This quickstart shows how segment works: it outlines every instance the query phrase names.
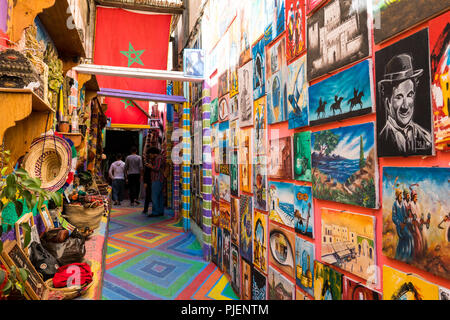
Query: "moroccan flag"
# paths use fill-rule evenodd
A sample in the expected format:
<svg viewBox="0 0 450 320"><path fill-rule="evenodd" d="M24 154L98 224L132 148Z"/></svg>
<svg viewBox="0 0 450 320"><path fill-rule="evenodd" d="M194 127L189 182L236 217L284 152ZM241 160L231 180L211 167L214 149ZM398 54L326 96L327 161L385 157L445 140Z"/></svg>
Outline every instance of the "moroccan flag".
<svg viewBox="0 0 450 320"><path fill-rule="evenodd" d="M102 65L163 70L167 70L167 66L171 15L138 13L118 8L112 8L98 7L97 12L96 31L94 53L94 64ZM116 89L161 94L166 94L166 81L106 76L97 76L100 88ZM106 115L111 118L111 124L147 125L147 118L141 111L126 99L112 98L105 98L108 108ZM148 110L149 102L137 101L143 109Z"/></svg>

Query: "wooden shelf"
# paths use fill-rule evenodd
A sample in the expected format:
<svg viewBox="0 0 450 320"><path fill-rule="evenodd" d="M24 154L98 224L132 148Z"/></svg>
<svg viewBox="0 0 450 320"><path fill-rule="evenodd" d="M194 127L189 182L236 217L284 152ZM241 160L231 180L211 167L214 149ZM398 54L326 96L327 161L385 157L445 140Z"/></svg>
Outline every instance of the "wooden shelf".
<svg viewBox="0 0 450 320"><path fill-rule="evenodd" d="M5 88L0 88L0 95L5 94L3 93L14 94L28 94L31 96L32 102L32 110L35 111L46 112L44 111L55 112L55 111L48 103L43 100L35 93L30 89L25 89Z"/></svg>
<svg viewBox="0 0 450 320"><path fill-rule="evenodd" d="M84 136L83 137L82 133L73 133L57 132L60 134L71 140L74 144L75 148L78 148L81 144L82 140L83 142Z"/></svg>
<svg viewBox="0 0 450 320"><path fill-rule="evenodd" d="M67 0L57 0L53 6L44 10L38 16L56 47L60 57L64 60L74 59L86 56L84 45L77 28L69 29L67 25L67 21L73 21L73 17Z"/></svg>

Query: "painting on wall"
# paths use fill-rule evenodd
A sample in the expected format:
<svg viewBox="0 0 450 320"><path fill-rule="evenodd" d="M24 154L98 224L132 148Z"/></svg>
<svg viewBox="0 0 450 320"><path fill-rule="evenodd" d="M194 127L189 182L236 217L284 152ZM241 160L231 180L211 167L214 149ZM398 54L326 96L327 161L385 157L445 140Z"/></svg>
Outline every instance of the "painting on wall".
<svg viewBox="0 0 450 320"><path fill-rule="evenodd" d="M286 229L279 226L274 223L269 223L269 264L277 267L295 280L295 254L294 250L295 242L295 236L294 232Z"/></svg>
<svg viewBox="0 0 450 320"><path fill-rule="evenodd" d="M306 48L306 37L305 32L306 28L305 24L306 20L306 9L304 1L292 0L286 0L286 28L287 38L286 47L287 61L289 62L303 53Z"/></svg>
<svg viewBox="0 0 450 320"><path fill-rule="evenodd" d="M343 67L353 62L361 60L369 55L370 51L370 43L368 28L367 0L332 0L318 10L307 19L308 55L307 53L308 69L307 67L309 81Z"/></svg>
<svg viewBox="0 0 450 320"><path fill-rule="evenodd" d="M230 122L229 131L229 146L232 148L238 148L239 146L239 121L237 120L235 120Z"/></svg>
<svg viewBox="0 0 450 320"><path fill-rule="evenodd" d="M224 230L230 230L231 228L231 207L230 203L224 201L220 201L219 205L220 217L220 227Z"/></svg>
<svg viewBox="0 0 450 320"><path fill-rule="evenodd" d="M377 134L378 156L382 157L397 156L434 155L433 122L430 88L430 64L428 27L406 38L402 39L375 53L375 67L377 90Z"/></svg>
<svg viewBox="0 0 450 320"><path fill-rule="evenodd" d="M241 299L244 300L251 300L252 298L252 266L248 262L243 259L241 259Z"/></svg>
<svg viewBox="0 0 450 320"><path fill-rule="evenodd" d="M369 59L361 62L351 67L309 87L309 119L311 125L317 125L341 120L353 117L365 115L372 112L375 101L373 93L372 78L372 63Z"/></svg>
<svg viewBox="0 0 450 320"><path fill-rule="evenodd" d="M238 245L239 243L239 223L240 225L239 212L240 208L239 203L239 199L237 198L232 197L231 200L231 215L230 219L231 231L231 241L236 244Z"/></svg>
<svg viewBox="0 0 450 320"><path fill-rule="evenodd" d="M239 195L239 180L238 176L239 172L238 155L238 150L234 149L230 151L230 191L232 196L238 197Z"/></svg>
<svg viewBox="0 0 450 320"><path fill-rule="evenodd" d="M266 273L267 271L268 256L267 255L267 233L268 219L267 215L259 211L255 210L253 220L253 264L261 270Z"/></svg>
<svg viewBox="0 0 450 320"><path fill-rule="evenodd" d="M220 215L219 204L218 202L213 200L211 203L212 209L211 211L212 215L212 224L216 226L220 226Z"/></svg>
<svg viewBox="0 0 450 320"><path fill-rule="evenodd" d="M294 133L293 140L293 153L294 179L300 181L305 181L310 182L311 180L312 167L311 154L311 131L302 132Z"/></svg>
<svg viewBox="0 0 450 320"><path fill-rule="evenodd" d="M395 1L373 0L374 27L374 35L375 43L379 43L385 41L406 30L448 9L450 5L450 0L435 0ZM400 15L403 19L397 19Z"/></svg>
<svg viewBox="0 0 450 320"><path fill-rule="evenodd" d="M242 258L246 259L248 262L252 262L252 231L253 227L252 220L253 210L252 201L252 197L245 195L241 195L240 202L240 251Z"/></svg>
<svg viewBox="0 0 450 320"><path fill-rule="evenodd" d="M387 266L383 264L383 300L439 300L439 287L424 280L413 274L408 274Z"/></svg>
<svg viewBox="0 0 450 320"><path fill-rule="evenodd" d="M221 148L218 147L213 149L214 165L214 173L216 174L220 173L220 165L219 165L221 162L220 155L221 157L221 151L220 153ZM216 185L219 186L218 182L218 178L217 176L217 181ZM218 188L217 189L218 191Z"/></svg>
<svg viewBox="0 0 450 320"><path fill-rule="evenodd" d="M266 300L267 298L267 277L255 268L253 268L252 271L252 280L251 299L254 300Z"/></svg>
<svg viewBox="0 0 450 320"><path fill-rule="evenodd" d="M269 141L269 153L268 174L269 178L282 179L292 179L293 174L292 159L292 136L280 138L271 138Z"/></svg>
<svg viewBox="0 0 450 320"><path fill-rule="evenodd" d="M286 96L287 84L286 79L288 75L285 48L286 39L284 35L271 45L266 47L265 69L266 75L266 87L265 85L267 96L266 102L267 112L267 120L268 124L278 123L287 120L287 105Z"/></svg>
<svg viewBox="0 0 450 320"><path fill-rule="evenodd" d="M254 89L252 80L254 76L253 71L253 61L248 61L245 65L238 69L239 95L239 121L240 127L245 127L253 125L253 91Z"/></svg>
<svg viewBox="0 0 450 320"><path fill-rule="evenodd" d="M233 243L231 243L231 249L230 253L231 259L230 271L231 285L235 292L239 295L240 295L241 276L240 271L240 261L239 248Z"/></svg>
<svg viewBox="0 0 450 320"><path fill-rule="evenodd" d="M220 200L219 186L220 186L219 180L219 176L218 175L214 175L216 176L213 176L213 196L217 201Z"/></svg>
<svg viewBox="0 0 450 320"><path fill-rule="evenodd" d="M220 98L219 99L218 111L219 113L219 120L221 121L225 121L229 119L230 112L229 99L229 94L226 94Z"/></svg>
<svg viewBox="0 0 450 320"><path fill-rule="evenodd" d="M265 42L263 37L252 47L252 58L253 68L252 72L253 78L253 100L257 100L265 94L266 71L265 68Z"/></svg>
<svg viewBox="0 0 450 320"><path fill-rule="evenodd" d="M240 30L239 22L239 18L235 18L227 31L230 33L230 58L229 85L229 89L230 99L234 97L238 94L239 90L238 81L238 66L240 50L239 47L240 41L239 28Z"/></svg>
<svg viewBox="0 0 450 320"><path fill-rule="evenodd" d="M269 43L278 37L285 29L285 0L268 0L265 5L266 25L264 32L264 37L266 44Z"/></svg>
<svg viewBox="0 0 450 320"><path fill-rule="evenodd" d="M251 29L250 36L251 34L250 42L251 44L257 41L261 36L263 45L265 44L264 37L263 37L265 29L265 10L266 0L253 0L251 8L251 21L258 22L260 23L250 23L250 31ZM242 2L247 2L246 0Z"/></svg>
<svg viewBox="0 0 450 320"><path fill-rule="evenodd" d="M300 290L296 287L296 295L295 300L311 300L309 296L305 293Z"/></svg>
<svg viewBox="0 0 450 320"><path fill-rule="evenodd" d="M219 176L219 187L220 199L221 199L228 202L230 201L230 176L221 173Z"/></svg>
<svg viewBox="0 0 450 320"><path fill-rule="evenodd" d="M450 75L449 71L450 51L450 11L439 17L430 21L430 36L431 64L432 98L434 121L435 147L437 150L446 151L450 150L450 127L449 114L450 94L449 90L450 86Z"/></svg>
<svg viewBox="0 0 450 320"><path fill-rule="evenodd" d="M308 82L306 76L306 57L304 56L291 63L288 67L287 94L287 107L288 125L289 129L293 129L309 125L308 110Z"/></svg>
<svg viewBox="0 0 450 320"><path fill-rule="evenodd" d="M185 76L200 78L203 78L205 74L205 50L197 49L184 49L183 59L183 72Z"/></svg>
<svg viewBox="0 0 450 320"><path fill-rule="evenodd" d="M321 211L321 226L322 230L321 245L321 261L345 270L362 278L377 284L377 276L373 267L377 263L376 254L375 223L375 217L367 215L357 214L344 211L322 208Z"/></svg>
<svg viewBox="0 0 450 320"><path fill-rule="evenodd" d="M219 265L219 259L218 261L219 255L218 236L218 231L220 228L215 225L212 225L211 228L211 242L212 246L211 261L217 265L218 267Z"/></svg>
<svg viewBox="0 0 450 320"><path fill-rule="evenodd" d="M254 101L254 120L255 118L254 125L254 155L265 155L267 151L267 131L266 120L267 122L266 113L266 96Z"/></svg>
<svg viewBox="0 0 450 320"><path fill-rule="evenodd" d="M370 208L378 208L379 204L378 197L378 181L377 158L375 154L374 131L374 122L367 123L327 130L312 133L311 141L312 151L312 178L313 194L314 198L355 205Z"/></svg>
<svg viewBox="0 0 450 320"><path fill-rule="evenodd" d="M216 264L221 271L223 271L223 245L222 228L218 227L217 230L217 259Z"/></svg>
<svg viewBox="0 0 450 320"><path fill-rule="evenodd" d="M250 32L250 24L251 26L250 20L252 12L251 11L251 2L247 1L240 1L238 7L238 11L240 31L240 47L239 66L243 66L246 63L251 59L251 53L250 49L251 45Z"/></svg>
<svg viewBox="0 0 450 320"><path fill-rule="evenodd" d="M252 168L251 161L252 163L251 144L251 137L252 131L251 127L246 129L240 129L240 140L239 157L240 169L239 173L240 188L241 192L252 193Z"/></svg>
<svg viewBox="0 0 450 320"><path fill-rule="evenodd" d="M443 300L441 301L448 300L446 301L450 300L450 290L442 287L439 287L439 300Z"/></svg>
<svg viewBox="0 0 450 320"><path fill-rule="evenodd" d="M230 231L226 229L223 229L223 272L229 275L230 275L231 258L230 256L231 246L231 242Z"/></svg>
<svg viewBox="0 0 450 320"><path fill-rule="evenodd" d="M225 95L229 93L229 71L227 70L219 76L218 81L218 95L219 99L223 97ZM220 109L219 111L219 117L220 115ZM220 101L219 104L220 106Z"/></svg>
<svg viewBox="0 0 450 320"><path fill-rule="evenodd" d="M317 9L317 7L321 5L323 3L327 1L328 0L306 0L306 14L309 15L311 14L313 10Z"/></svg>
<svg viewBox="0 0 450 320"><path fill-rule="evenodd" d="M382 300L382 295L379 293L359 283L352 280L347 277L344 277L343 288L343 300Z"/></svg>
<svg viewBox="0 0 450 320"><path fill-rule="evenodd" d="M314 238L314 213L312 193L312 188L309 186L305 186L293 185L294 197L294 227L296 232L308 237Z"/></svg>
<svg viewBox="0 0 450 320"><path fill-rule="evenodd" d="M255 159L253 167L253 174L254 172L253 181L254 203L255 209L266 211L268 210L267 205L267 161L267 157L265 156L257 155L253 158Z"/></svg>
<svg viewBox="0 0 450 320"><path fill-rule="evenodd" d="M285 225L289 227L294 228L294 196L292 186L290 183L278 182L273 181L269 181L268 187L269 189L269 219Z"/></svg>
<svg viewBox="0 0 450 320"><path fill-rule="evenodd" d="M239 94L236 93L232 98L230 93L230 102L229 100L230 106L229 104L230 112L229 119L232 120L234 120L238 118L239 116Z"/></svg>
<svg viewBox="0 0 450 320"><path fill-rule="evenodd" d="M219 161L220 159L219 166L219 172L222 174L228 175L228 177L230 173L229 170L230 170L229 165L230 164L229 159L229 145L230 141L229 132L230 134L229 125L229 121L227 121L219 123Z"/></svg>
<svg viewBox="0 0 450 320"><path fill-rule="evenodd" d="M213 124L217 122L218 120L218 110L219 100L218 98L214 98L211 102L210 107L211 105L210 123Z"/></svg>
<svg viewBox="0 0 450 320"><path fill-rule="evenodd" d="M295 300L295 284L273 268L269 266L268 280L269 284L268 297L269 300Z"/></svg>
<svg viewBox="0 0 450 320"><path fill-rule="evenodd" d="M316 260L314 262L314 296L315 300L342 300L342 296L343 278L342 274L336 271L328 266L323 264Z"/></svg>
<svg viewBox="0 0 450 320"><path fill-rule="evenodd" d="M449 217L450 207L450 200L448 196L448 190L450 190L450 168L414 167L383 167L383 206L383 254L389 258L401 261L440 277L450 279L448 268L450 261L450 221Z"/></svg>
<svg viewBox="0 0 450 320"><path fill-rule="evenodd" d="M314 244L304 240L296 235L295 241L295 245L296 275L296 283L300 288L304 290L312 296L314 295L313 284L314 265L315 255L315 248Z"/></svg>

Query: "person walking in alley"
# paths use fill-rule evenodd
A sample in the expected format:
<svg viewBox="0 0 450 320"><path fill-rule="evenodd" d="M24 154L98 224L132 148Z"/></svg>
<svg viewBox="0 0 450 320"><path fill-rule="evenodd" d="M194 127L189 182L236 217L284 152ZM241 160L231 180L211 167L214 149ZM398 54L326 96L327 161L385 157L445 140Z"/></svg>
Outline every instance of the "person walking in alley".
<svg viewBox="0 0 450 320"><path fill-rule="evenodd" d="M154 158L153 162L149 165L151 169L151 175L152 185L151 189L152 197L152 213L150 217L158 216L162 216L164 213L164 208L163 187L165 178L164 173L166 163L165 144L161 145L161 150L158 150Z"/></svg>
<svg viewBox="0 0 450 320"><path fill-rule="evenodd" d="M133 206L134 204L139 205L138 199L139 197L140 185L141 179L143 175L143 167L142 160L141 156L137 155L137 149L134 145L131 149L131 155L127 156L125 162L125 166L127 181L129 187L129 191L130 205Z"/></svg>
<svg viewBox="0 0 450 320"><path fill-rule="evenodd" d="M142 213L144 214L148 214L148 210L149 206L152 201L152 185L151 170L152 172L151 166L159 150L155 148L150 148L150 149L147 153L146 159L144 165L144 175L143 179L144 181L145 195L144 208Z"/></svg>
<svg viewBox="0 0 450 320"><path fill-rule="evenodd" d="M121 205L121 201L123 200L123 196L125 185L125 162L122 161L122 155L118 154L116 157L116 161L111 164L109 171L109 176L112 181L112 197L114 205Z"/></svg>

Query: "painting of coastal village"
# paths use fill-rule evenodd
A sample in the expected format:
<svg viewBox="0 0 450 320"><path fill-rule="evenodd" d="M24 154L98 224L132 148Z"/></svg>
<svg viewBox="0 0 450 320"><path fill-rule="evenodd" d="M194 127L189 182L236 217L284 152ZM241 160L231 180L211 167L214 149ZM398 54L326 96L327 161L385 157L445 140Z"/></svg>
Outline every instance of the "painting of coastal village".
<svg viewBox="0 0 450 320"><path fill-rule="evenodd" d="M289 227L294 228L294 196L291 184L281 182L269 181L269 219L285 225Z"/></svg>
<svg viewBox="0 0 450 320"><path fill-rule="evenodd" d="M371 266L376 264L375 217L367 215L357 214L330 209L322 208L321 212L322 222L322 240L321 261L325 262L345 270L362 278L374 280L374 271Z"/></svg>
<svg viewBox="0 0 450 320"><path fill-rule="evenodd" d="M315 132L311 136L312 153L312 178L313 194L314 198L332 201L375 209L379 208L378 189L378 176L376 150L374 140L374 122L367 123L321 131Z"/></svg>
<svg viewBox="0 0 450 320"><path fill-rule="evenodd" d="M272 267L269 267L269 272L268 276L269 280L269 300L294 300L295 290L295 284L282 275Z"/></svg>
<svg viewBox="0 0 450 320"><path fill-rule="evenodd" d="M450 184L450 168L410 167L383 167L383 184L382 188L383 196L383 254L392 259L398 260L443 278L450 279L450 200L449 196Z"/></svg>

